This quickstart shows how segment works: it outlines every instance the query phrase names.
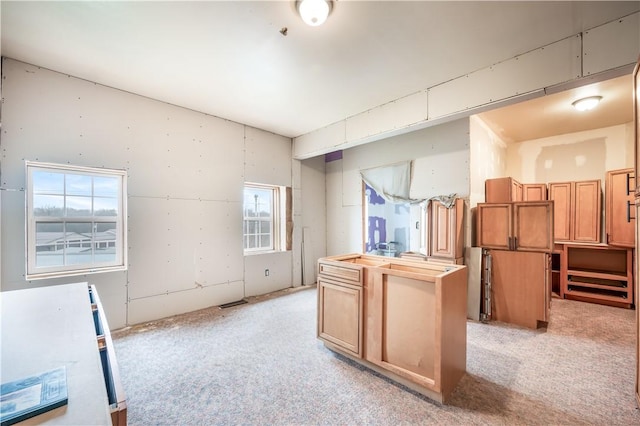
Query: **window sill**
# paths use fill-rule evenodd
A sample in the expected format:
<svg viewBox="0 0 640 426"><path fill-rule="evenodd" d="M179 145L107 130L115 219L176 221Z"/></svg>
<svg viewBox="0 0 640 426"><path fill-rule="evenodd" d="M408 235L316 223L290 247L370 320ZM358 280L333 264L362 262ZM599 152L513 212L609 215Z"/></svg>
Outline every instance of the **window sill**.
<svg viewBox="0 0 640 426"><path fill-rule="evenodd" d="M244 252L244 256L267 255L270 254L285 253L289 251L290 250L265 250L263 251L246 251Z"/></svg>
<svg viewBox="0 0 640 426"><path fill-rule="evenodd" d="M65 271L46 272L29 274L25 277L27 281L31 281L44 279L57 278L61 278L92 274L109 272L126 271L128 267L122 266L118 266L114 267L93 268Z"/></svg>

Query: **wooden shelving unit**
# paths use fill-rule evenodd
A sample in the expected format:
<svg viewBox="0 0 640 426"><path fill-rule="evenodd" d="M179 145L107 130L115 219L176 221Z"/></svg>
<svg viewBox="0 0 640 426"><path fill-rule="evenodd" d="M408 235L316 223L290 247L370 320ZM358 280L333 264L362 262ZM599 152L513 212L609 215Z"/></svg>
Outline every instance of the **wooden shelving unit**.
<svg viewBox="0 0 640 426"><path fill-rule="evenodd" d="M633 250L629 248L620 248L603 245L572 245L566 244L562 253L561 268L561 294L566 298L627 308L631 308L634 304L633 285Z"/></svg>

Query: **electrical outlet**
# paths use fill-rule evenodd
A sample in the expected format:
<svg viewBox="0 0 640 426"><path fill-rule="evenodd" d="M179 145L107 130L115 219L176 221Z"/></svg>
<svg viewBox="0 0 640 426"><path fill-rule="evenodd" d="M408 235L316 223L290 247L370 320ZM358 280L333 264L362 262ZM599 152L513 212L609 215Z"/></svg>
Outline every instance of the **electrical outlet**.
<svg viewBox="0 0 640 426"><path fill-rule="evenodd" d="M265 269L265 276L267 276L268 278L269 274L269 269Z"/></svg>

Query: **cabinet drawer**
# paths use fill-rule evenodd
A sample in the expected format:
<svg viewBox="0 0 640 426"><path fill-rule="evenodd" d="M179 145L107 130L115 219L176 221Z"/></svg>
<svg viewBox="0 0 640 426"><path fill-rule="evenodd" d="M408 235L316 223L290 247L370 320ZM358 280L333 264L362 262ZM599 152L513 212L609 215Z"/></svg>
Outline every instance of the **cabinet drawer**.
<svg viewBox="0 0 640 426"><path fill-rule="evenodd" d="M321 275L337 278L343 281L349 282L360 286L362 285L362 268L356 267L345 267L338 265L326 263L319 263L318 272Z"/></svg>

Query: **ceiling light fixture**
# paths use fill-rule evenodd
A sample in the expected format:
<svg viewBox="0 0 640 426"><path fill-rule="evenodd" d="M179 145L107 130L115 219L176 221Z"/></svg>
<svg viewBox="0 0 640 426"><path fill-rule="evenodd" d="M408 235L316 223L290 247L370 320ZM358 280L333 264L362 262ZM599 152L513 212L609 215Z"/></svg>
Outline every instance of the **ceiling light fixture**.
<svg viewBox="0 0 640 426"><path fill-rule="evenodd" d="M305 23L311 26L318 26L323 24L326 20L332 8L332 0L300 0L296 2L298 12Z"/></svg>
<svg viewBox="0 0 640 426"><path fill-rule="evenodd" d="M594 109L598 105L602 98L602 96L591 96L585 98L579 99L573 102L572 104L576 110L581 111L586 111Z"/></svg>

